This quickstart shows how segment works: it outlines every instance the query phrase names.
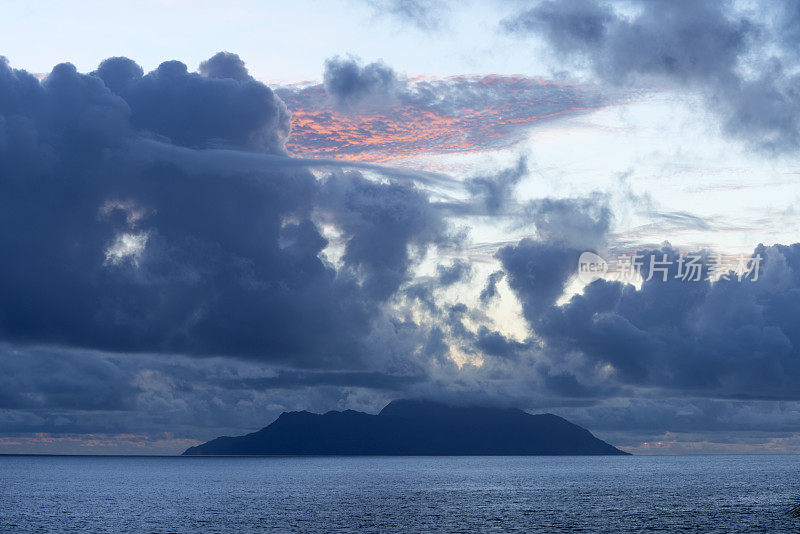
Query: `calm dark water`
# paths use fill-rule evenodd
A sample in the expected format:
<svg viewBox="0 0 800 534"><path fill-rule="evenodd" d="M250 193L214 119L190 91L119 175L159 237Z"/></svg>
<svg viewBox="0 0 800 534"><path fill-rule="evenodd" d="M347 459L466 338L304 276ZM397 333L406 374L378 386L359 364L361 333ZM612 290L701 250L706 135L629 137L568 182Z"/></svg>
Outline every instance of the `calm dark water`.
<svg viewBox="0 0 800 534"><path fill-rule="evenodd" d="M538 457L356 458L334 457L304 458L178 458L106 457L40 457L0 456L0 531L113 532L333 532L443 531L452 532L642 532L651 530L709 532L800 532L795 522L784 515L787 504L800 490L800 456L577 457Z"/></svg>

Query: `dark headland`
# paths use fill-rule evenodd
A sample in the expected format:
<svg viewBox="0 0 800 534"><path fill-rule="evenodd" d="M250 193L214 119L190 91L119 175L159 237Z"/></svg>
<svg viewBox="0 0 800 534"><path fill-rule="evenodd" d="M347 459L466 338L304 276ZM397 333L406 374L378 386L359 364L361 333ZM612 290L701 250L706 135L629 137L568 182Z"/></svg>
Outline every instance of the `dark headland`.
<svg viewBox="0 0 800 534"><path fill-rule="evenodd" d="M283 413L270 425L254 433L236 437L220 437L186 450L183 455L423 455L429 456L446 455L622 455L626 453L595 437L587 430L553 414L532 415L516 408L458 407L427 401L398 400L390 403L377 415L354 411L333 411L320 415L304 411Z"/></svg>

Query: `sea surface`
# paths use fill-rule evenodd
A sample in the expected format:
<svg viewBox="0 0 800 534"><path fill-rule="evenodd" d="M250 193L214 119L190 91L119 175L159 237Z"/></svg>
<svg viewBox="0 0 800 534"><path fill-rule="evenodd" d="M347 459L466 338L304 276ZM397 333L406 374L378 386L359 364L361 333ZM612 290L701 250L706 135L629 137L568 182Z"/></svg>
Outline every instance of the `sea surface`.
<svg viewBox="0 0 800 534"><path fill-rule="evenodd" d="M800 522L784 515L789 504L800 492L800 456L546 457L276 457L268 458L0 456L0 532L16 532L493 532L800 532Z"/></svg>

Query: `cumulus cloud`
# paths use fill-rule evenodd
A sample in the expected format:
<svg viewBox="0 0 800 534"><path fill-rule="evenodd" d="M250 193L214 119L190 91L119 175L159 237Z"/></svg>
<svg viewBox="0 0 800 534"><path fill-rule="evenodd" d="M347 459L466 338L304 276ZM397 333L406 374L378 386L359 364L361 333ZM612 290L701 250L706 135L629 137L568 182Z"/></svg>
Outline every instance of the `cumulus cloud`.
<svg viewBox="0 0 800 534"><path fill-rule="evenodd" d="M363 65L354 57L342 58L337 56L326 60L324 74L324 86L327 93L338 106L345 108L356 108L366 106L384 106L394 103L401 88L401 83L393 69L381 62L375 62Z"/></svg>
<svg viewBox="0 0 800 534"><path fill-rule="evenodd" d="M385 303L410 275L411 267L429 244L447 242L447 227L424 193L407 181L372 182L356 172L335 172L319 180L301 165L281 165L290 119L284 103L265 85L252 79L237 56L221 52L202 64L197 74L178 61L167 61L148 74L128 58L108 58L92 74L80 74L71 64L60 64L41 81L0 61L0 246L8 253L0 268L0 334L5 341L121 351L234 356L306 367L356 366L369 354L363 342ZM325 262L322 252L329 244L321 229L320 224L335 226L345 244L341 266Z"/></svg>
<svg viewBox="0 0 800 534"><path fill-rule="evenodd" d="M584 250L598 250L605 245L606 234L609 230L612 216L609 208L603 199L599 197L572 199L542 199L531 202L528 212L537 234L537 238L525 238L518 243L501 248L496 255L502 264L507 275L509 284L520 298L526 318L533 321L552 306L563 293L566 283L574 275L577 259Z"/></svg>
<svg viewBox="0 0 800 534"><path fill-rule="evenodd" d="M550 310L541 320L538 330L556 351L577 351L584 355L589 366L610 365L606 370L623 383L698 392L705 396L796 399L798 374L797 358L798 334L790 319L797 311L786 296L797 293L798 246L777 246L770 247L759 246L753 253L765 258L758 281L738 280L736 276L716 281L686 282L676 278L677 260L670 270L667 283L657 276L643 283L641 290L616 282L596 281L589 285L583 295L576 296L562 308ZM660 250L644 252L660 258L678 259L675 251L666 247Z"/></svg>
<svg viewBox="0 0 800 534"><path fill-rule="evenodd" d="M724 129L759 148L772 151L795 151L800 141L800 100L795 89L797 82L797 30L791 23L797 7L788 2L769 3L757 12L745 10L730 1L668 1L602 2L598 0L571 0L560 2L546 0L503 21L506 30L520 34L534 34L543 37L558 54L584 62L598 77L611 84L628 84L665 82L699 90L705 97L708 104L721 118Z"/></svg>
<svg viewBox="0 0 800 534"><path fill-rule="evenodd" d="M253 80L248 71L243 60L236 55L228 52L219 52L207 60L201 62L198 69L199 73L204 76L210 78L231 79L243 82Z"/></svg>
<svg viewBox="0 0 800 534"><path fill-rule="evenodd" d="M138 65L126 58L110 58L101 63L94 75L130 108L130 127L164 137L172 143L193 148L222 147L273 153L284 153L284 146L290 130L289 114L283 102L265 85L250 78L243 63L236 55L220 53L201 65L201 74L189 72L185 64L178 61L165 61L153 72L143 75Z"/></svg>
<svg viewBox="0 0 800 534"><path fill-rule="evenodd" d="M796 400L800 368L797 364L800 334L791 319L800 311L794 303L800 281L800 245L758 246L747 259L751 264L760 256L758 279L723 270L715 274L718 258L710 251L696 251L701 269L696 280L680 275L679 252L667 245L660 249L640 251L643 281L640 288L620 281L595 280L564 304L556 303L574 274L581 249L568 246L575 241L552 239L544 242L528 238L497 252L511 287L521 301L524 315L543 347L542 357L556 365L568 362L568 373L585 385L616 384L623 387L642 387L707 397ZM606 227L601 218L587 224L598 229ZM651 271L651 259L667 270ZM586 220L576 227L587 227Z"/></svg>

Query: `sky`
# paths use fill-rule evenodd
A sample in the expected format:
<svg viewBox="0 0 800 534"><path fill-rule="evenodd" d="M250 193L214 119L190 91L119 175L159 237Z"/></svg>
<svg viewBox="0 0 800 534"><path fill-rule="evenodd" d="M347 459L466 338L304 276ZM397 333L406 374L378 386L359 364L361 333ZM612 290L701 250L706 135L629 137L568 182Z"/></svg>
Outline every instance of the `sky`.
<svg viewBox="0 0 800 534"><path fill-rule="evenodd" d="M6 252L0 266L0 453L173 454L219 435L243 434L263 427L284 411L356 409L374 413L395 398L429 398L457 404L503 405L563 416L626 451L641 454L800 452L800 250L798 240L800 116L798 8L791 2L592 0L485 2L344 0L337 2L81 2L73 4L0 0L0 248ZM579 272L583 252L599 255L600 273Z"/></svg>

